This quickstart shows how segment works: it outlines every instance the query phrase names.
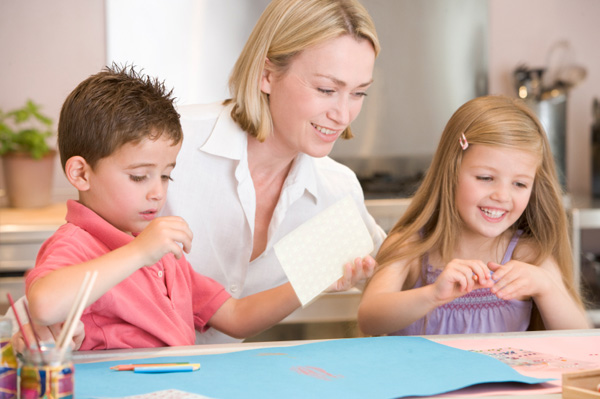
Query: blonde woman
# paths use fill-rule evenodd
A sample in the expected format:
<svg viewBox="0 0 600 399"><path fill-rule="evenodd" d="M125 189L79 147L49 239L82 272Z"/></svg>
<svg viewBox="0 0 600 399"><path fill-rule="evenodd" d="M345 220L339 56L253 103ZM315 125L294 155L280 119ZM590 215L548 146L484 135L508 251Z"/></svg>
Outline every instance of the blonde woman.
<svg viewBox="0 0 600 399"><path fill-rule="evenodd" d="M369 230L376 249L386 236L366 210L362 191L354 172L327 157L338 138L352 138L350 124L358 115L367 91L373 80L373 66L380 47L374 25L365 8L356 0L276 0L268 5L251 34L233 70L230 80L231 99L215 104L180 107L184 139L168 195L165 213L184 217L193 232L194 244L187 258L196 270L222 284L233 297L240 298L286 283L287 279L273 251L274 244L301 224L349 194L354 199ZM352 285L373 273L374 260L368 253L345 267L352 273ZM227 342L234 340L214 330L197 338L199 343Z"/></svg>
<svg viewBox="0 0 600 399"><path fill-rule="evenodd" d="M574 283L566 213L562 204L562 195L547 137L535 115L519 100L498 96L489 96L471 100L458 109L446 125L429 171L407 210L391 231L376 258L379 266L365 290L359 309L358 319L361 330L368 335L392 334L403 335L477 333L550 329L590 328Z"/></svg>

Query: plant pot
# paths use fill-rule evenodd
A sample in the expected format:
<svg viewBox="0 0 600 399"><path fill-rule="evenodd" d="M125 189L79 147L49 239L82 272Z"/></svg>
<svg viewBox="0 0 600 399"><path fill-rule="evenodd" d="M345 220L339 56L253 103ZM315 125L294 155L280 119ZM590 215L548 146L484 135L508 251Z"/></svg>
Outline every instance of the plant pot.
<svg viewBox="0 0 600 399"><path fill-rule="evenodd" d="M42 207L52 204L53 173L56 151L52 151L39 160L31 158L28 154L22 153L14 153L6 154L2 156L5 185L9 203L9 206L17 208L31 208Z"/></svg>

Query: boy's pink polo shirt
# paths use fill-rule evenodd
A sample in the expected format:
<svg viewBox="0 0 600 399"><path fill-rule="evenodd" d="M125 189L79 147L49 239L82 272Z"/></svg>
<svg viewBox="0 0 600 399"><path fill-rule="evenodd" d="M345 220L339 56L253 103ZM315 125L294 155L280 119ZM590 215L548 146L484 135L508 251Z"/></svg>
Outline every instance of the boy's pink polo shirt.
<svg viewBox="0 0 600 399"><path fill-rule="evenodd" d="M194 271L184 257L178 260L169 253L153 266L141 268L109 291L84 311L82 318L85 328L85 338L80 350L193 345L195 340L195 330L204 331L208 328L207 323L214 314L230 296L219 283ZM35 280L54 270L94 259L132 241L133 237L115 228L91 210L76 201L69 200L67 204L67 223L45 242L39 251L35 267L26 276L27 291Z"/></svg>

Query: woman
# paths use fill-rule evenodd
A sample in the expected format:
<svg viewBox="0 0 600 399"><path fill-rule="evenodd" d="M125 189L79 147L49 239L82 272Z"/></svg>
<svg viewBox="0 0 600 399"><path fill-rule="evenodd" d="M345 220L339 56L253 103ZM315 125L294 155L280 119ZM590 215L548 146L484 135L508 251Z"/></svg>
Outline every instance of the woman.
<svg viewBox="0 0 600 399"><path fill-rule="evenodd" d="M281 284L287 280L272 246L301 224L347 195L355 200L377 249L385 235L366 210L362 191L354 173L327 157L338 137L351 138L350 124L359 113L366 91L372 82L373 65L380 48L373 23L366 10L356 0L274 0L265 10L250 36L234 68L229 82L232 98L220 104L186 106L179 108L184 134L184 142L173 174L165 212L181 216L188 222L194 234L192 252L186 257L196 270L220 282L235 297L243 297ZM212 329L198 338L199 343L227 342L233 340ZM357 261L355 280L369 276L373 260L367 255L363 260L364 270Z"/></svg>
<svg viewBox="0 0 600 399"><path fill-rule="evenodd" d="M372 82L373 65L380 48L373 21L357 0L273 0L263 12L234 67L230 80L231 99L217 104L184 106L179 109L184 137L163 213L181 216L187 221L194 234L192 249L185 257L197 271L220 282L232 296L239 298L280 285L288 280L273 251L273 245L303 223L339 200L349 195L354 199L372 237L376 252L386 235L365 209L363 193L355 175L351 170L327 157L338 137L353 138L349 125L359 113L367 89ZM375 265L372 256L365 257L354 265L353 284L370 276ZM197 336L197 343L231 342L236 340L213 329ZM51 339L50 331L57 335L60 325L37 331L43 339ZM84 335L75 334L76 348Z"/></svg>

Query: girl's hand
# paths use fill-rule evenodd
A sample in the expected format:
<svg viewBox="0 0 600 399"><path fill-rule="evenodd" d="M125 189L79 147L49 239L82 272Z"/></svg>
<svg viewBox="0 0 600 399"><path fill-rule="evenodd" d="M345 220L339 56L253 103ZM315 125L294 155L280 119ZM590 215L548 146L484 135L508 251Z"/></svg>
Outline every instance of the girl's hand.
<svg viewBox="0 0 600 399"><path fill-rule="evenodd" d="M329 287L325 292L332 292L345 291L353 287L358 283L366 280L372 276L376 265L376 262L369 254L363 258L356 258L353 264L349 262L344 267L344 275Z"/></svg>
<svg viewBox="0 0 600 399"><path fill-rule="evenodd" d="M543 268L519 261L512 260L503 265L498 264L494 262L489 262L488 266L494 273L492 277L495 283L491 290L499 299L509 300L517 298L530 297L535 297L546 293L551 289L550 278L547 271Z"/></svg>
<svg viewBox="0 0 600 399"><path fill-rule="evenodd" d="M183 256L183 252L189 253L191 248L191 243L193 234L188 225L181 217L175 216L168 216L164 217L159 217L151 221L145 229L130 243L137 248L145 255L144 264L146 266L152 265L159 261L162 257L168 253L173 253L177 260Z"/></svg>
<svg viewBox="0 0 600 399"><path fill-rule="evenodd" d="M447 303L476 289L483 288L490 288L493 284L490 271L486 265L481 260L470 260L454 259L446 265L442 272L434 284L435 300L443 304Z"/></svg>

